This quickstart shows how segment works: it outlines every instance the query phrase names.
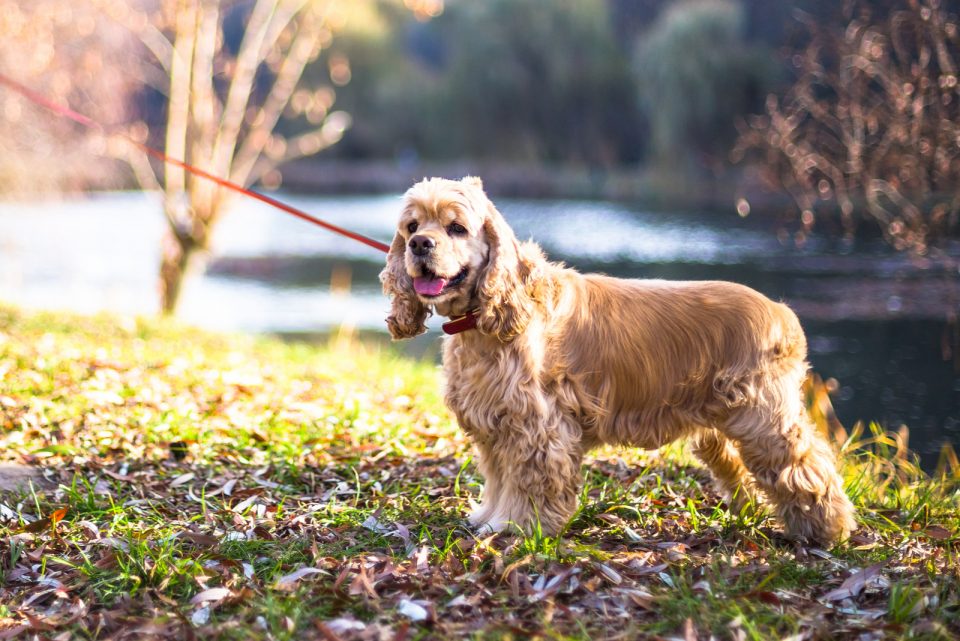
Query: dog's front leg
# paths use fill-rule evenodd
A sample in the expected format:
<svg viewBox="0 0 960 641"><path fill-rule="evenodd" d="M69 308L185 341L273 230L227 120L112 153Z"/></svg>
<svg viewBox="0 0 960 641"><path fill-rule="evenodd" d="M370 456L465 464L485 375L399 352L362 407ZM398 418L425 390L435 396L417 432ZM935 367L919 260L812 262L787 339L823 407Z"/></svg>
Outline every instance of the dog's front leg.
<svg viewBox="0 0 960 641"><path fill-rule="evenodd" d="M581 480L580 469L582 454L579 427L561 416L523 420L518 417L506 417L489 440L477 443L480 456L479 467L485 479L485 485L482 503L468 518L472 524L485 531L500 531L512 525L531 533L538 528L545 534L555 535L564 527L576 509Z"/></svg>

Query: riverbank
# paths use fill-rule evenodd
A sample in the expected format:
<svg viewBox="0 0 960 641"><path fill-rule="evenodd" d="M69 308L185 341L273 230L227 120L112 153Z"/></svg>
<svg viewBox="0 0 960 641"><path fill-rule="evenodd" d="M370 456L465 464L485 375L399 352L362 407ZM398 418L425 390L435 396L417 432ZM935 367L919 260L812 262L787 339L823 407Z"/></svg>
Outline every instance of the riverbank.
<svg viewBox="0 0 960 641"><path fill-rule="evenodd" d="M25 313L0 307L0 464L27 464L50 481L50 488L0 495L0 634L98 634L223 639L537 638L576 639L650 638L949 639L960 633L960 578L955 561L960 528L960 481L955 474L931 480L912 464L902 436L874 434L845 446L841 458L847 490L857 505L861 527L850 542L829 551L783 540L777 522L759 511L730 514L710 488L707 476L680 447L658 454L627 450L598 451L586 465L582 505L562 538L501 536L476 539L463 520L482 483L461 433L442 405L437 368L341 337L322 347L203 332L148 319ZM810 396L826 429L825 392L816 387Z"/></svg>

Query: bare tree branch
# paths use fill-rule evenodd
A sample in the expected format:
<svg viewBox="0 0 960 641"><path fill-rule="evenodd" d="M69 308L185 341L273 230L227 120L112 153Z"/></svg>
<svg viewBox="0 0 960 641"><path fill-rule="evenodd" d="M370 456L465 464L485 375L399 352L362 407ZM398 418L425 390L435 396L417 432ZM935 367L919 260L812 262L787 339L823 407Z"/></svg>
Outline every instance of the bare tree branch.
<svg viewBox="0 0 960 641"><path fill-rule="evenodd" d="M260 156L248 177L249 184L255 183L263 178L267 174L281 165L300 158L313 155L339 142L343 133L349 126L349 117L343 112L334 112L325 119L324 125L316 129L297 136L286 141L284 154L276 158Z"/></svg>
<svg viewBox="0 0 960 641"><path fill-rule="evenodd" d="M238 55L234 63L233 76L224 106L222 117L212 152L212 166L218 175L229 175L234 153L247 105L250 99L256 72L263 58L261 52L277 8L276 0L257 0L247 24Z"/></svg>
<svg viewBox="0 0 960 641"><path fill-rule="evenodd" d="M288 52L282 63L268 95L253 120L254 123L236 154L231 179L240 183L248 183L250 171L263 151L270 137L301 78L305 68L320 40L320 30L314 22L317 18L308 17L299 27Z"/></svg>
<svg viewBox="0 0 960 641"><path fill-rule="evenodd" d="M178 8L176 20L173 54L170 67L170 88L165 145L166 153L172 157L186 159L186 154L190 107L190 80L196 33L197 6L195 0L178 0ZM167 196L172 197L185 191L186 183L184 170L174 166L166 166L164 173L165 177L164 186Z"/></svg>

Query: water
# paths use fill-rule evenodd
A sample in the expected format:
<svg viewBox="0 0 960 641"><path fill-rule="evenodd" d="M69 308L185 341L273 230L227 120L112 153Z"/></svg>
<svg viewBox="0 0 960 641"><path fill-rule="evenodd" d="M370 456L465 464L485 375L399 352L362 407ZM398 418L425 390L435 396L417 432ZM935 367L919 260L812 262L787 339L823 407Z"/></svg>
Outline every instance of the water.
<svg viewBox="0 0 960 641"><path fill-rule="evenodd" d="M628 277L735 280L793 305L808 332L812 366L821 376L839 381L834 403L841 421L850 427L856 420L876 420L893 429L904 422L911 427L911 444L930 466L944 441L960 446L960 328L944 319L959 308L951 275L935 261L917 261L891 252L875 241L852 247L814 239L801 249L781 243L774 228L735 216L650 213L608 203L540 201L497 202L520 238L534 238L554 258L581 269ZM346 324L361 329L382 330L387 308L376 277L384 261L380 253L250 201L239 199L218 228L208 271L185 287L181 316L187 322L217 330L315 334ZM27 307L132 313L157 312L156 270L163 224L157 194L120 193L64 202L0 203L0 299ZM385 241L390 239L400 204L397 196L349 197L284 197L288 202L333 222ZM430 320L435 332L441 320Z"/></svg>

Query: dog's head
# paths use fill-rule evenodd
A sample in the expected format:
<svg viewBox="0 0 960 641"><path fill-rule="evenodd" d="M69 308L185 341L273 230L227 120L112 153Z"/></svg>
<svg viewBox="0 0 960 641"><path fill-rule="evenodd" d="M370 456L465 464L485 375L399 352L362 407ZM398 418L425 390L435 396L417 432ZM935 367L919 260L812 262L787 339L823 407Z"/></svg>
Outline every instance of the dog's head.
<svg viewBox="0 0 960 641"><path fill-rule="evenodd" d="M407 191L397 230L384 269L380 275L384 293L392 298L392 308L387 323L392 336L397 339L415 336L425 331L424 321L432 310L449 317L475 311L480 331L508 340L520 332L528 317L524 289L531 268L521 257L521 250L512 231L487 197L478 178L467 177L460 181L432 178L419 182Z"/></svg>

